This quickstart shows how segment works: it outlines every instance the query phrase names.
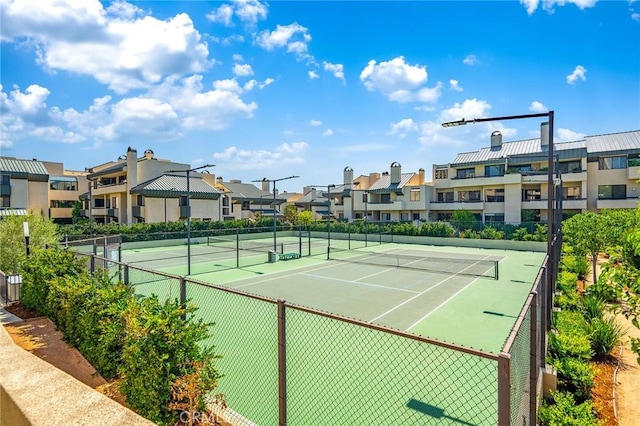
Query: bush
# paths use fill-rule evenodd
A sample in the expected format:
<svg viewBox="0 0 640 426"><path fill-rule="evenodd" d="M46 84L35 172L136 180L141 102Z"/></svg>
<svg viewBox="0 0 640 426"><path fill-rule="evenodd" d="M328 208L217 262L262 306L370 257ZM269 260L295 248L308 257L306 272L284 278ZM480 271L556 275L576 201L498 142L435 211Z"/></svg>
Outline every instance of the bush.
<svg viewBox="0 0 640 426"><path fill-rule="evenodd" d="M559 390L571 392L580 402L590 398L590 394L594 383L595 372L588 362L572 358L564 358L555 360L551 364L556 368L558 375L558 380Z"/></svg>
<svg viewBox="0 0 640 426"><path fill-rule="evenodd" d="M597 418L594 407L591 401L586 401L580 404L576 404L576 402L571 394L567 392L553 392L553 403L551 404L544 402L539 411L539 420L542 425L551 426L597 426L602 424Z"/></svg>
<svg viewBox="0 0 640 426"><path fill-rule="evenodd" d="M552 356L559 359L569 357L573 357L584 361L588 360L592 357L592 353L591 343L588 336L574 333L551 333L550 336L549 349Z"/></svg>
<svg viewBox="0 0 640 426"><path fill-rule="evenodd" d="M563 310L570 311L580 311L582 306L580 296L576 291L571 292L563 293L554 299L555 305Z"/></svg>
<svg viewBox="0 0 640 426"><path fill-rule="evenodd" d="M591 270L591 266L589 260L584 256L573 255L569 256L563 256L562 262L562 266L563 270L577 274L578 279L583 279L589 274Z"/></svg>
<svg viewBox="0 0 640 426"><path fill-rule="evenodd" d="M425 222L420 229L420 235L426 236L437 237L454 237L455 231L449 223L445 222Z"/></svg>
<svg viewBox="0 0 640 426"><path fill-rule="evenodd" d="M604 312L606 306L604 302L590 295L582 297L581 302L582 307L581 310L586 321L590 322L594 320L603 318Z"/></svg>
<svg viewBox="0 0 640 426"><path fill-rule="evenodd" d="M576 273L567 271L561 271L558 275L558 280L556 285L558 290L564 293L567 292L577 292L577 283L578 277Z"/></svg>
<svg viewBox="0 0 640 426"><path fill-rule="evenodd" d="M608 303L612 303L617 302L620 298L621 294L619 289L615 286L610 284L603 273L598 279L597 283L590 285L586 290L586 295L593 297L603 302Z"/></svg>
<svg viewBox="0 0 640 426"><path fill-rule="evenodd" d="M614 316L603 319L599 318L594 320L591 324L591 347L595 356L602 357L609 355L613 350L622 337L626 334L626 330L623 330L622 326L617 323Z"/></svg>

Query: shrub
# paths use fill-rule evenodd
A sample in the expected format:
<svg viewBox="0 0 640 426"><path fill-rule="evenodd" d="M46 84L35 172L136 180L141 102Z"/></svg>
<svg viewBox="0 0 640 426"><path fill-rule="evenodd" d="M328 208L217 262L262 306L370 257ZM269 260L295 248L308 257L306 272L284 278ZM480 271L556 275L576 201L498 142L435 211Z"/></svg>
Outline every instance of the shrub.
<svg viewBox="0 0 640 426"><path fill-rule="evenodd" d="M594 384L595 372L588 362L573 358L563 358L551 362L558 372L558 384L560 390L571 392L579 401L583 401L589 399L591 390Z"/></svg>
<svg viewBox="0 0 640 426"><path fill-rule="evenodd" d="M494 228L490 226L488 226L483 229L480 233L480 238L483 239L488 239L501 240L505 237L504 236L505 233Z"/></svg>
<svg viewBox="0 0 640 426"><path fill-rule="evenodd" d="M567 392L553 392L553 403L551 404L544 402L539 411L539 420L542 425L553 426L564 426L568 425L577 426L597 426L602 424L597 418L594 407L591 401L586 401L580 404L576 404L576 402L571 394Z"/></svg>
<svg viewBox="0 0 640 426"><path fill-rule="evenodd" d="M604 312L606 306L604 302L595 297L591 295L588 295L581 298L581 310L583 314L586 321L590 322L594 320L603 318Z"/></svg>
<svg viewBox="0 0 640 426"><path fill-rule="evenodd" d="M579 294L575 291L572 292L562 293L554 299L555 305L563 310L572 311L579 311L581 308L581 302Z"/></svg>
<svg viewBox="0 0 640 426"><path fill-rule="evenodd" d="M455 231L449 223L445 222L425 222L420 229L420 235L435 237L454 237Z"/></svg>
<svg viewBox="0 0 640 426"><path fill-rule="evenodd" d="M572 333L551 333L549 349L552 357L558 358L573 357L582 360L589 360L592 356L592 352L591 343L587 335Z"/></svg>
<svg viewBox="0 0 640 426"><path fill-rule="evenodd" d="M561 271L558 275L558 280L556 285L558 290L562 292L576 292L577 288L576 284L578 279L577 273L566 271Z"/></svg>
<svg viewBox="0 0 640 426"><path fill-rule="evenodd" d="M602 357L609 355L613 350L619 341L627 332L616 322L615 317L610 317L603 319L599 318L594 320L591 324L591 347L595 356Z"/></svg>
<svg viewBox="0 0 640 426"><path fill-rule="evenodd" d="M565 271L572 272L576 274L579 279L583 279L588 275L591 270L591 266L589 260L585 256L575 255L569 256L563 256L562 262L562 266Z"/></svg>
<svg viewBox="0 0 640 426"><path fill-rule="evenodd" d="M621 298L620 289L615 286L610 284L603 273L596 283L589 286L586 290L586 295L593 297L603 302L608 303L612 303L616 302Z"/></svg>

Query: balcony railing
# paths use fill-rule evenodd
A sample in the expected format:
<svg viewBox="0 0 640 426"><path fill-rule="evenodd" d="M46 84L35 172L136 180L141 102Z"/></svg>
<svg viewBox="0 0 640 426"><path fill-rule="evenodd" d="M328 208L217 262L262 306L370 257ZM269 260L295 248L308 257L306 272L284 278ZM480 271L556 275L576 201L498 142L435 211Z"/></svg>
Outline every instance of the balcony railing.
<svg viewBox="0 0 640 426"><path fill-rule="evenodd" d="M597 201L597 209L620 208L626 208L633 209L638 207L639 200L637 196L631 197L617 199L607 198L599 198Z"/></svg>
<svg viewBox="0 0 640 426"><path fill-rule="evenodd" d="M9 184L3 184L1 185L0 186L0 196L10 196L11 194L11 185Z"/></svg>

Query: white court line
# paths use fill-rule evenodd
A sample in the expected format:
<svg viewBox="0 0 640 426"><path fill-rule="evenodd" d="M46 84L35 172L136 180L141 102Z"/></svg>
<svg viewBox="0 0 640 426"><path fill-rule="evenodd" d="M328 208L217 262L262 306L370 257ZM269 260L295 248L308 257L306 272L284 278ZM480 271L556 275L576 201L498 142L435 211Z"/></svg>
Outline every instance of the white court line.
<svg viewBox="0 0 640 426"><path fill-rule="evenodd" d="M298 275L301 273L299 272L294 272L294 273L283 275L279 275L268 278L261 280L233 287L230 287L235 289L239 288L246 287L261 283L275 280L279 279L293 276ZM335 265L325 265L320 267L307 270L310 272L323 269L334 266Z"/></svg>
<svg viewBox="0 0 640 426"><path fill-rule="evenodd" d="M336 281L365 286L375 287L380 288L412 293L416 294L419 292L415 291L406 289L392 287L388 286L365 283L354 281L324 276L304 273L299 274L310 277L323 279Z"/></svg>
<svg viewBox="0 0 640 426"><path fill-rule="evenodd" d="M454 298L472 284L476 282L480 277L478 277L462 288L451 296L436 307L425 315L419 320L406 329L405 331L409 331L409 330L417 325L428 317L447 303Z"/></svg>
<svg viewBox="0 0 640 426"><path fill-rule="evenodd" d="M435 288L454 277L462 273L466 270L476 265L480 261L478 261L455 274L448 277L431 287L421 292L407 300L376 317L367 322L372 323L377 320L381 318L394 311L402 306L419 297L431 290ZM491 256L486 256L484 260Z"/></svg>

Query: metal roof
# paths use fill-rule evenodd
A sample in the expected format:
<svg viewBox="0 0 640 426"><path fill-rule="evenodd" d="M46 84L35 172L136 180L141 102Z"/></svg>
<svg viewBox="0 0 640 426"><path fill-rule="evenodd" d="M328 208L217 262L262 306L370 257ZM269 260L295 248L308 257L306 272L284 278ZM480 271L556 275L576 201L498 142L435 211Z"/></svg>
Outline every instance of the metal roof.
<svg viewBox="0 0 640 426"><path fill-rule="evenodd" d="M27 179L34 181L48 181L49 174L46 168L42 162L35 160L26 160L7 157L0 157L0 173L7 175L13 178Z"/></svg>
<svg viewBox="0 0 640 426"><path fill-rule="evenodd" d="M324 193L316 190L317 191L309 191L301 197L293 202L297 205L299 204L310 205L316 205L314 206L323 205L328 205L328 200Z"/></svg>
<svg viewBox="0 0 640 426"><path fill-rule="evenodd" d="M271 198L273 201L273 194L267 191L264 191L252 184L247 183L229 182L220 182L223 186L230 190L231 194L229 194L233 200L239 200L244 199L244 201L258 200ZM276 199L276 203L281 203L287 200L277 194Z"/></svg>
<svg viewBox="0 0 640 426"><path fill-rule="evenodd" d="M26 209L18 208L0 208L0 219L1 217L14 216L19 216L26 215L27 213Z"/></svg>
<svg viewBox="0 0 640 426"><path fill-rule="evenodd" d="M87 175L87 179L92 180L98 177L105 176L114 173L123 172L126 168L126 161L120 159L120 162L116 164L101 170Z"/></svg>
<svg viewBox="0 0 640 426"><path fill-rule="evenodd" d="M548 154L548 146L540 146L540 138L530 139L503 143L500 147L496 148L488 147L483 148L478 151L463 153L459 153L451 164L454 165L504 162L508 157L523 156L543 157ZM586 155L586 143L583 139L579 141L575 141L554 143L554 151L567 154L571 151L571 155L578 157Z"/></svg>
<svg viewBox="0 0 640 426"><path fill-rule="evenodd" d="M389 192L396 192L401 190L408 182L414 175L414 173L401 173L400 182L392 184L391 181L391 177L388 173L383 175L372 184L368 190L368 192L376 192L380 193Z"/></svg>
<svg viewBox="0 0 640 426"><path fill-rule="evenodd" d="M187 180L185 175L180 175L166 174L137 185L131 189L130 194L138 194L152 198L177 197L183 195L187 195ZM218 199L220 196L220 191L207 183L201 177L191 175L189 178L189 193L191 198L198 199Z"/></svg>
<svg viewBox="0 0 640 426"><path fill-rule="evenodd" d="M587 149L588 153L621 152L627 151L633 153L640 152L640 130L610 134L589 136L585 137Z"/></svg>

